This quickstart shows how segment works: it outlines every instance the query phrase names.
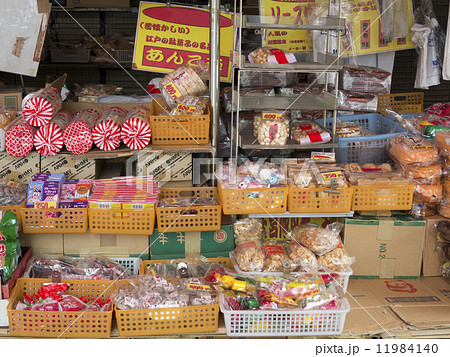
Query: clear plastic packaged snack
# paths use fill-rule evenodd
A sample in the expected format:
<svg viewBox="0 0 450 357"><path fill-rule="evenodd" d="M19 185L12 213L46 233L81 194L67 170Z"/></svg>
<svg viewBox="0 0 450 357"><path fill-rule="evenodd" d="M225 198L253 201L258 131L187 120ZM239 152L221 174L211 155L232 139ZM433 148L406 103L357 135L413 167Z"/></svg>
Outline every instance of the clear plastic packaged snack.
<svg viewBox="0 0 450 357"><path fill-rule="evenodd" d="M262 47L255 50L251 52L248 56L250 63L263 64L286 64L298 62L297 61L294 54L289 52L284 51L279 49L271 48L266 48Z"/></svg>
<svg viewBox="0 0 450 357"><path fill-rule="evenodd" d="M187 96L178 104L176 106L169 114L175 116L180 115L200 115L204 114L209 103L209 99L207 97ZM162 111L161 115L166 115Z"/></svg>
<svg viewBox="0 0 450 357"><path fill-rule="evenodd" d="M252 241L262 241L264 233L262 223L260 219L249 218L245 218L236 221L233 225L234 235L236 245L247 242Z"/></svg>
<svg viewBox="0 0 450 357"><path fill-rule="evenodd" d="M326 228L322 228L316 225L310 224L296 226L292 228L288 235L289 239L302 245L309 249L314 253L319 256L327 253L338 247L341 242L339 234L343 227L343 224L336 222L328 225Z"/></svg>
<svg viewBox="0 0 450 357"><path fill-rule="evenodd" d="M326 291L326 286L321 276L313 273L309 273L307 274L302 274L295 277L285 277L263 278L258 278L257 281L262 289L265 289L272 293L284 298L290 298L297 301L309 296L313 296Z"/></svg>
<svg viewBox="0 0 450 357"><path fill-rule="evenodd" d="M442 154L446 156L450 155L450 131L438 131L434 137L435 142Z"/></svg>
<svg viewBox="0 0 450 357"><path fill-rule="evenodd" d="M413 198L413 200L410 212L408 210L408 214L416 218L426 217L436 215L438 211L438 205L435 203L429 203L421 201L415 200Z"/></svg>
<svg viewBox="0 0 450 357"><path fill-rule="evenodd" d="M286 145L287 141L289 137L289 119L272 119L274 120L263 119L258 126L258 142L260 145L275 146L281 146Z"/></svg>
<svg viewBox="0 0 450 357"><path fill-rule="evenodd" d="M339 137L347 137L362 136L363 132L361 126L355 123L349 122L342 122L338 121L336 125L336 135Z"/></svg>
<svg viewBox="0 0 450 357"><path fill-rule="evenodd" d="M245 272L259 272L263 270L264 262L264 254L262 248L262 243L258 241L250 241L237 245L234 251L236 260L238 264L240 269Z"/></svg>
<svg viewBox="0 0 450 357"><path fill-rule="evenodd" d="M263 248L264 259L263 272L281 272L286 264L288 265L288 269L292 269L292 260L288 256L284 248L284 244L276 240L264 241Z"/></svg>
<svg viewBox="0 0 450 357"><path fill-rule="evenodd" d="M10 181L8 182L4 181L0 181L0 206L16 206L22 204L25 199L26 199L27 195L28 186L25 184L21 184L14 182Z"/></svg>
<svg viewBox="0 0 450 357"><path fill-rule="evenodd" d="M436 203L440 201L442 197L443 192L443 188L441 184L433 185L427 185L415 184L414 195L414 199L425 202L430 203Z"/></svg>
<svg viewBox="0 0 450 357"><path fill-rule="evenodd" d="M436 185L440 183L443 170L442 169L442 163L437 163L435 164L426 166L416 167L405 167L404 175L414 183L423 184Z"/></svg>
<svg viewBox="0 0 450 357"><path fill-rule="evenodd" d="M420 166L428 166L437 162L439 158L438 150L433 143L421 137L407 134L399 134L392 137L389 142L388 150L391 158L401 166L411 165Z"/></svg>
<svg viewBox="0 0 450 357"><path fill-rule="evenodd" d="M318 257L318 262L321 267L328 270L335 272L342 272L349 268L352 263L353 265L355 258L349 256L345 249L341 246L323 255Z"/></svg>
<svg viewBox="0 0 450 357"><path fill-rule="evenodd" d="M355 66L351 65L349 66L344 66L342 73L342 89L351 91L382 94L383 93L387 94L390 93L391 83L391 74L384 70L378 68L366 66Z"/></svg>
<svg viewBox="0 0 450 357"><path fill-rule="evenodd" d="M286 248L289 258L291 259L296 270L306 270L304 271L319 270L319 264L315 255L312 251L298 243L293 241L291 241L286 243Z"/></svg>
<svg viewBox="0 0 450 357"><path fill-rule="evenodd" d="M303 145L319 142L327 142L331 140L331 136L330 133L316 124L312 123L304 122L300 122L302 123L297 123L292 126L290 130L291 134L291 140L298 144Z"/></svg>

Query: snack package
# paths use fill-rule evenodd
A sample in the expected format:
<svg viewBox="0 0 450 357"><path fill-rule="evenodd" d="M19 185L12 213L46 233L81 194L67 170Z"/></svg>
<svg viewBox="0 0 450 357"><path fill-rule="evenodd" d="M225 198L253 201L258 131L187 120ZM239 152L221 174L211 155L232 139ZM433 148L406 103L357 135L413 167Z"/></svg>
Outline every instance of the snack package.
<svg viewBox="0 0 450 357"><path fill-rule="evenodd" d="M448 218L450 218L450 201L447 200L447 201L440 202L438 206L438 213L442 216Z"/></svg>
<svg viewBox="0 0 450 357"><path fill-rule="evenodd" d="M21 205L26 198L27 194L28 186L24 184L20 184L12 181L7 182L5 181L0 181L0 206L16 206Z"/></svg>
<svg viewBox="0 0 450 357"><path fill-rule="evenodd" d="M375 113L377 111L378 99L377 94L371 93L355 92L351 91L339 90L338 93L338 109L341 110L358 111L367 112L371 112Z"/></svg>
<svg viewBox="0 0 450 357"><path fill-rule="evenodd" d="M440 152L446 156L450 155L450 132L448 131L438 131L434 137L436 144L440 151Z"/></svg>
<svg viewBox="0 0 450 357"><path fill-rule="evenodd" d="M171 198L161 199L159 203L159 207L186 207L205 206L218 205L219 203L213 198L190 197L190 198L179 197L175 198ZM189 211L182 211L185 215L189 214Z"/></svg>
<svg viewBox="0 0 450 357"><path fill-rule="evenodd" d="M289 271L292 267L292 260L288 256L284 248L284 244L281 243L276 240L271 240L264 242L263 247L264 260L263 272L279 272L284 271L284 264L286 264Z"/></svg>
<svg viewBox="0 0 450 357"><path fill-rule="evenodd" d="M275 146L279 146L286 145L289 134L289 120L285 119L264 120L264 118L260 123L258 127L258 143L261 145Z"/></svg>
<svg viewBox="0 0 450 357"><path fill-rule="evenodd" d="M308 271L315 270L319 270L319 264L315 255L312 251L293 241L291 241L286 243L287 248L286 249L289 257L292 261L297 270Z"/></svg>
<svg viewBox="0 0 450 357"><path fill-rule="evenodd" d="M329 225L325 228L322 228L316 225L310 224L297 226L293 227L287 236L291 240L302 245L310 250L317 255L320 256L329 252L336 248L341 242L339 234L343 227L343 224L335 222Z"/></svg>
<svg viewBox="0 0 450 357"><path fill-rule="evenodd" d="M12 273L16 267L21 253L18 237L18 221L15 215L10 211L0 211L0 279L1 283L4 284L10 279Z"/></svg>
<svg viewBox="0 0 450 357"><path fill-rule="evenodd" d="M404 175L414 183L421 184L436 185L440 183L443 170L442 169L442 163L437 163L435 164L426 166L418 167L406 167L404 170Z"/></svg>
<svg viewBox="0 0 450 357"><path fill-rule="evenodd" d="M436 223L435 227L435 231L437 240L436 245L436 251L438 252L441 265L441 272L442 276L449 278L450 276L450 224L448 220L443 220Z"/></svg>
<svg viewBox="0 0 450 357"><path fill-rule="evenodd" d="M160 89L166 101L170 108L174 108L177 104L181 104L185 97L190 95L193 96L198 96L204 94L208 89L204 82L194 68L186 65L183 65L163 77L160 83Z"/></svg>
<svg viewBox="0 0 450 357"><path fill-rule="evenodd" d="M250 241L237 245L234 251L236 261L240 269L245 272L258 272L263 270L264 262L264 255L261 242L257 241Z"/></svg>
<svg viewBox="0 0 450 357"><path fill-rule="evenodd" d="M316 124L305 122L301 123L294 124L291 128L291 140L301 145L309 144L319 142L327 142L331 140L331 135L324 129L320 127Z"/></svg>
<svg viewBox="0 0 450 357"><path fill-rule="evenodd" d="M94 109L87 109L81 111L76 114L71 123L64 131L63 134L64 143L68 151L74 154L83 154L89 151L93 145L92 130L101 113Z"/></svg>
<svg viewBox="0 0 450 357"><path fill-rule="evenodd" d="M359 66L347 65L342 69L341 84L341 88L349 91L382 94L389 94L391 86L391 74L388 72L378 68L366 66Z"/></svg>
<svg viewBox="0 0 450 357"><path fill-rule="evenodd" d="M339 137L350 137L361 136L363 135L363 131L360 125L350 122L343 122L339 121L336 125L336 135Z"/></svg>
<svg viewBox="0 0 450 357"><path fill-rule="evenodd" d="M439 157L437 148L430 142L421 137L407 134L398 134L390 138L388 150L391 158L402 166L410 165L421 166L426 166L434 164L438 161Z"/></svg>
<svg viewBox="0 0 450 357"><path fill-rule="evenodd" d="M43 156L53 156L61 150L63 146L63 133L66 128L71 124L74 117L73 114L67 111L62 110L58 112L58 114L47 124L42 126L38 129L34 138L34 145L37 151Z"/></svg>
<svg viewBox="0 0 450 357"><path fill-rule="evenodd" d="M317 258L318 263L322 268L336 272L342 272L346 270L350 265L354 263L355 259L354 257L350 257L346 251L341 245L330 252L329 252Z"/></svg>
<svg viewBox="0 0 450 357"><path fill-rule="evenodd" d="M250 63L261 64L286 64L298 62L297 61L294 54L284 51L278 49L270 48L259 48L259 49L252 51L248 56Z"/></svg>
<svg viewBox="0 0 450 357"><path fill-rule="evenodd" d="M429 203L413 199L412 206L410 211L408 211L408 214L416 218L426 217L435 215L437 214L437 210L438 208L436 203Z"/></svg>
<svg viewBox="0 0 450 357"><path fill-rule="evenodd" d="M22 102L22 116L30 125L38 127L49 123L52 118L55 117L62 107L62 99L58 90L53 87L46 87L27 95Z"/></svg>
<svg viewBox="0 0 450 357"><path fill-rule="evenodd" d="M265 112L255 113L253 117L253 133L255 137L259 137L259 128L262 122L268 120L266 121L271 121L271 120L275 122L279 121L281 123L285 123L283 124L289 123L289 119L286 111L272 110L268 110Z"/></svg>
<svg viewBox="0 0 450 357"><path fill-rule="evenodd" d="M263 278L258 278L257 281L262 289L264 289L280 297L293 299L295 302L308 296L312 296L326 291L326 286L321 276L317 274L303 274L295 277L285 277Z"/></svg>
<svg viewBox="0 0 450 357"><path fill-rule="evenodd" d="M127 111L120 107L110 107L102 112L98 119L96 120L95 125L92 129L92 135L93 141L97 147L101 150L105 151L109 151L117 148L120 146L121 138L121 127L124 121Z"/></svg>
<svg viewBox="0 0 450 357"><path fill-rule="evenodd" d="M318 309L327 310L331 310L339 308L341 299L343 295L337 288L333 285L324 292L319 293L311 296L308 296L301 300L301 305L300 305L303 310L314 310Z"/></svg>
<svg viewBox="0 0 450 357"><path fill-rule="evenodd" d="M260 306L257 298L252 294L247 292L225 291L222 294L221 298L227 310L257 310Z"/></svg>
<svg viewBox="0 0 450 357"><path fill-rule="evenodd" d="M127 114L123 121L121 132L121 138L124 144L128 147L133 150L140 150L146 147L149 143L151 138L150 115L150 109L143 105L138 105L130 110Z"/></svg>
<svg viewBox="0 0 450 357"><path fill-rule="evenodd" d="M234 236L236 246L242 243L253 241L262 241L264 233L262 223L260 219L247 218L238 220L233 224Z"/></svg>
<svg viewBox="0 0 450 357"><path fill-rule="evenodd" d="M362 172L360 173L348 173L347 176L349 181L351 185L356 186L377 186L384 185L406 185L410 183L409 179L403 177L400 172Z"/></svg>
<svg viewBox="0 0 450 357"><path fill-rule="evenodd" d="M441 184L433 185L427 185L415 184L414 195L414 199L428 203L436 203L440 201L442 197L443 192L443 188Z"/></svg>
<svg viewBox="0 0 450 357"><path fill-rule="evenodd" d="M206 109L209 104L209 100L205 97L187 96L171 111L170 110L170 115L176 116L179 115L201 115L205 113ZM160 113L163 115L165 113Z"/></svg>
<svg viewBox="0 0 450 357"><path fill-rule="evenodd" d="M11 111L7 110L2 106L0 104L0 152L1 152L5 151L5 147L6 133L5 128L11 121L15 119L17 112L15 111Z"/></svg>
<svg viewBox="0 0 450 357"><path fill-rule="evenodd" d="M7 152L10 156L19 157L23 157L28 155L32 151L34 144L34 137L36 133L36 129L27 122L20 116L9 123L5 128L5 147Z"/></svg>

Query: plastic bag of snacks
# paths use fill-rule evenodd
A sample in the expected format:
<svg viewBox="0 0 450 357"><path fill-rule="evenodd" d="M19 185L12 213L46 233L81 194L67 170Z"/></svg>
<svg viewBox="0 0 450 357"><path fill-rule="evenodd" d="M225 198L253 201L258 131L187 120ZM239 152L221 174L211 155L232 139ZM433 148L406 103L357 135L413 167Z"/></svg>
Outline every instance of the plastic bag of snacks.
<svg viewBox="0 0 450 357"><path fill-rule="evenodd" d="M198 96L204 94L208 88L194 67L183 65L180 67L163 77L160 83L160 89L168 105L173 109L178 104L182 103L185 97L190 96Z"/></svg>
<svg viewBox="0 0 450 357"><path fill-rule="evenodd" d="M4 181L0 181L0 206L15 206L19 205L23 203L27 196L27 189L28 191L27 185L23 184L19 184L15 182L10 181L8 182Z"/></svg>
<svg viewBox="0 0 450 357"><path fill-rule="evenodd" d="M286 243L286 248L289 258L292 260L293 264L297 270L307 270L305 271L315 270L319 269L319 264L315 255L312 251L293 241L291 241Z"/></svg>
<svg viewBox="0 0 450 357"><path fill-rule="evenodd" d="M286 145L289 134L289 120L285 119L264 120L263 118L258 128L258 142L260 145L275 146L281 146Z"/></svg>
<svg viewBox="0 0 450 357"><path fill-rule="evenodd" d="M297 61L294 54L289 52L283 51L278 49L268 48L260 48L251 52L248 56L250 63L263 64L286 64L298 62Z"/></svg>
<svg viewBox="0 0 450 357"><path fill-rule="evenodd" d="M336 272L342 272L349 268L350 265L354 263L356 257L350 257L346 251L340 243L340 246L329 252L323 255L318 257L318 262L321 267L327 270L330 270Z"/></svg>
<svg viewBox="0 0 450 357"><path fill-rule="evenodd" d="M6 283L9 279L13 271L16 267L21 253L18 237L18 221L15 215L10 211L0 211L0 275L2 283Z"/></svg>
<svg viewBox="0 0 450 357"><path fill-rule="evenodd" d="M283 298L290 298L296 301L304 298L308 296L312 296L326 291L326 286L321 276L316 274L304 274L296 277L286 277L264 278L258 278L257 281L260 285L260 287Z"/></svg>
<svg viewBox="0 0 450 357"><path fill-rule="evenodd" d="M262 247L262 243L258 241L250 241L237 245L234 251L236 261L239 267L242 271L249 272L259 272L263 270L264 262L264 255Z"/></svg>
<svg viewBox="0 0 450 357"><path fill-rule="evenodd" d="M436 203L440 201L442 197L443 192L443 188L441 184L431 185L427 185L415 184L414 195L414 199L422 201L428 203Z"/></svg>
<svg viewBox="0 0 450 357"><path fill-rule="evenodd" d="M339 137L348 137L363 136L363 128L359 125L355 123L349 122L338 122L336 125L336 135Z"/></svg>
<svg viewBox="0 0 450 357"><path fill-rule="evenodd" d="M407 213L410 215L416 218L432 216L437 214L437 210L438 208L436 203L429 203L421 201L415 200L413 199L411 210Z"/></svg>
<svg viewBox="0 0 450 357"><path fill-rule="evenodd" d="M437 146L442 154L446 155L446 156L450 155L450 131L440 131L438 132L437 132L434 138Z"/></svg>
<svg viewBox="0 0 450 357"><path fill-rule="evenodd" d="M289 265L285 268L292 269L292 260L288 256L284 248L284 244L283 244L276 240L268 240L270 241L265 241L263 245L264 261L263 272L278 272L283 271L284 264Z"/></svg>
<svg viewBox="0 0 450 357"><path fill-rule="evenodd" d="M246 218L235 221L233 225L235 244L238 245L250 241L261 241L264 233L261 221L262 220L250 218Z"/></svg>
<svg viewBox="0 0 450 357"><path fill-rule="evenodd" d="M431 165L437 162L439 158L438 150L431 142L421 137L407 134L401 134L391 137L389 143L389 153L392 159L400 165L403 166L411 165L420 166L426 166Z"/></svg>
<svg viewBox="0 0 450 357"><path fill-rule="evenodd" d="M327 142L331 140L331 135L327 131L316 124L307 122L301 122L293 125L290 130L291 132L291 140L301 145L309 144L319 142L323 142L321 143Z"/></svg>
<svg viewBox="0 0 450 357"><path fill-rule="evenodd" d="M204 114L209 103L209 99L205 97L187 96L170 112L170 115L200 115ZM164 115L164 113L161 114Z"/></svg>
<svg viewBox="0 0 450 357"><path fill-rule="evenodd" d="M293 227L287 236L291 240L300 244L309 249L314 253L319 256L327 253L338 247L341 242L339 234L343 227L343 224L335 222L327 226L326 228L322 228L316 225L312 224L301 225Z"/></svg>
<svg viewBox="0 0 450 357"><path fill-rule="evenodd" d="M439 255L441 267L441 274L449 279L450 275L450 223L447 219L436 223L435 227L436 239L437 237L436 249Z"/></svg>
<svg viewBox="0 0 450 357"><path fill-rule="evenodd" d="M288 115L286 111L272 110L268 110L265 112L259 112L254 114L253 119L253 133L255 137L258 137L258 134L259 128L262 122L268 120L268 121L273 120L273 121L280 120L280 122L284 122L284 120L289 120Z"/></svg>

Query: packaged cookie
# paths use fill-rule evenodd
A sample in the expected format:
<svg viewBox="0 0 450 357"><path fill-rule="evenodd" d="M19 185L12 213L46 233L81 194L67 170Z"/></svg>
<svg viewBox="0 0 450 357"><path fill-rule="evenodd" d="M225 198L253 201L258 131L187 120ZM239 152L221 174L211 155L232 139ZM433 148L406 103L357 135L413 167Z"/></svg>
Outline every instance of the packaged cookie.
<svg viewBox="0 0 450 357"><path fill-rule="evenodd" d="M436 144L441 152L445 155L450 155L450 131L438 131L434 137Z"/></svg>
<svg viewBox="0 0 450 357"><path fill-rule="evenodd" d="M441 184L433 185L427 185L415 184L414 195L414 199L422 201L428 203L436 203L440 201L442 197L443 191L442 185Z"/></svg>
<svg viewBox="0 0 450 357"><path fill-rule="evenodd" d="M341 246L323 255L318 257L317 260L320 266L325 269L337 272L342 272L346 270L350 265L354 263L355 259L354 257L350 257L344 248L340 245Z"/></svg>
<svg viewBox="0 0 450 357"><path fill-rule="evenodd" d="M304 145L313 143L322 142L322 143L327 142L331 140L331 135L324 129L314 124L310 125L306 124L302 124L298 125L294 125L291 129L291 140L301 145ZM305 130L301 127L306 128L311 126L314 129Z"/></svg>
<svg viewBox="0 0 450 357"><path fill-rule="evenodd" d="M249 241L244 243L237 245L234 251L236 261L239 267L242 271L249 272L258 272L262 271L264 264L264 256L261 242L257 241Z"/></svg>
<svg viewBox="0 0 450 357"><path fill-rule="evenodd" d="M234 234L235 240L236 245L247 242L252 241L262 241L264 233L262 224L260 219L247 218L241 219L236 221L233 225Z"/></svg>
<svg viewBox="0 0 450 357"><path fill-rule="evenodd" d="M176 105L176 106L169 114L175 116L180 115L201 115L205 113L209 101L207 97L188 96L183 99L181 103ZM162 112L161 115L165 115Z"/></svg>
<svg viewBox="0 0 450 357"><path fill-rule="evenodd" d="M276 240L270 240L265 242L263 246L264 261L263 272L279 272L283 271L283 262L287 262L292 269L292 260L288 256L284 248L283 244Z"/></svg>
<svg viewBox="0 0 450 357"><path fill-rule="evenodd" d="M361 130L362 130L361 126L355 123L347 122L338 122L336 125L336 135L339 137L348 137L361 136L363 135Z"/></svg>
<svg viewBox="0 0 450 357"><path fill-rule="evenodd" d="M405 167L404 171L404 175L413 182L419 184L429 184L434 185L439 184L441 179L442 173L442 166L441 162L436 164L427 166L415 167L411 166Z"/></svg>
<svg viewBox="0 0 450 357"><path fill-rule="evenodd" d="M280 118L281 119L267 120L263 119L260 123L258 127L258 142L260 145L275 146L279 146L286 145L289 134L289 120Z"/></svg>
<svg viewBox="0 0 450 357"><path fill-rule="evenodd" d="M389 146L388 150L390 155L393 160L402 166L410 165L421 166L426 166L434 164L438 161L439 157L437 148L430 142L421 137L407 134L399 134L392 137L389 142Z"/></svg>
<svg viewBox="0 0 450 357"><path fill-rule="evenodd" d="M298 62L297 61L294 54L289 52L283 51L279 49L269 48L258 48L250 53L248 56L250 63L261 64L286 64Z"/></svg>
<svg viewBox="0 0 450 357"><path fill-rule="evenodd" d="M317 255L323 255L335 249L341 242L339 234L343 227L343 224L335 222L324 228L311 224L302 225L293 227L288 236L291 240L302 245L310 250Z"/></svg>
<svg viewBox="0 0 450 357"><path fill-rule="evenodd" d="M436 215L437 213L437 204L435 203L429 203L421 201L415 200L414 199L412 203L411 209L412 210L408 211L408 214L416 218L426 217Z"/></svg>
<svg viewBox="0 0 450 357"><path fill-rule="evenodd" d="M295 266L296 270L307 270L305 271L318 270L319 266L317 259L314 253L312 253L309 249L304 247L296 242L291 241L286 243L286 249L289 257L292 261L294 266Z"/></svg>

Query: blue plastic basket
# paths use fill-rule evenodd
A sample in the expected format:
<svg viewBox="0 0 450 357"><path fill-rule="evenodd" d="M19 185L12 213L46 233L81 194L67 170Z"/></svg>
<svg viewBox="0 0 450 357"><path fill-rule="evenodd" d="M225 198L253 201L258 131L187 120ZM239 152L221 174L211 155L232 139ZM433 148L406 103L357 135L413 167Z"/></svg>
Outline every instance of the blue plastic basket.
<svg viewBox="0 0 450 357"><path fill-rule="evenodd" d="M377 135L350 137L337 137L338 148L336 150L336 159L338 163L356 163L363 164L370 163L379 164L388 161L389 157L386 149L389 139L394 135L401 133L407 133L407 130L397 124L390 118L384 117L379 114L373 113L349 116L337 117L338 121L355 123L359 125L363 128L375 133ZM325 127L332 131L332 126L333 118L327 118ZM322 125L323 121L321 118L314 121L317 124Z"/></svg>

